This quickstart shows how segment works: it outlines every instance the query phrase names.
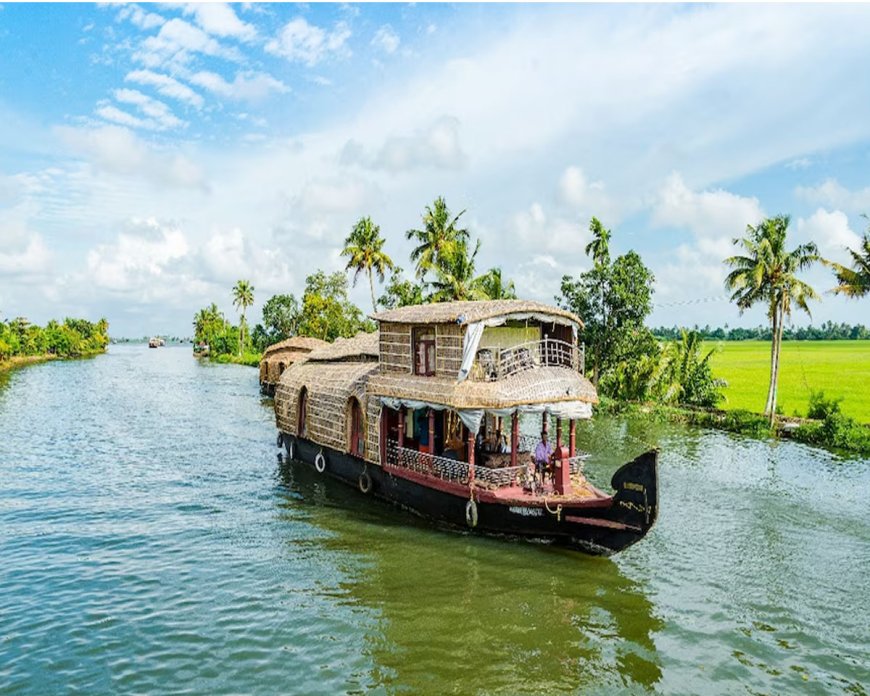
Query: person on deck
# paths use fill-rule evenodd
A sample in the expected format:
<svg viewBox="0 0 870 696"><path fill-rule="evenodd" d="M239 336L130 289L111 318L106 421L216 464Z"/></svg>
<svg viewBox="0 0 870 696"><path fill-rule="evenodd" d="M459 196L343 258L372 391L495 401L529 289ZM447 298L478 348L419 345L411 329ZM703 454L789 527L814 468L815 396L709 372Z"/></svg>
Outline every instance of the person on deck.
<svg viewBox="0 0 870 696"><path fill-rule="evenodd" d="M541 431L541 440L536 447L534 454L534 461L536 467L541 474L545 471L553 454L553 446L549 443L547 431Z"/></svg>

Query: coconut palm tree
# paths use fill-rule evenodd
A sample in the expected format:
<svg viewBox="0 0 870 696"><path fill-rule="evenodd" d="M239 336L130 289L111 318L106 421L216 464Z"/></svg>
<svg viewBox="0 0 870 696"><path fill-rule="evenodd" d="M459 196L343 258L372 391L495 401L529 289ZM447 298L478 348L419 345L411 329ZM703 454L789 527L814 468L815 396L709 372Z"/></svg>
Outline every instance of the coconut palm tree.
<svg viewBox="0 0 870 696"><path fill-rule="evenodd" d="M870 228L863 237L862 243L857 251L850 248L847 249L852 258L851 268L832 262L827 262L834 270L839 285L832 291L836 294L842 294L855 299L870 294Z"/></svg>
<svg viewBox="0 0 870 696"><path fill-rule="evenodd" d="M611 236L611 231L605 228L601 222L596 217L592 217L589 228L592 233L593 237L592 241L585 247L585 252L587 256L591 256L595 265L605 265L610 261L609 247L609 243Z"/></svg>
<svg viewBox="0 0 870 696"><path fill-rule="evenodd" d="M480 242L478 239L473 253L469 255L466 242L462 242L456 245L449 253L445 253L436 269L437 277L431 284L434 290L430 300L437 302L460 300L484 300L488 298L483 288L482 277L475 277L475 260L480 247Z"/></svg>
<svg viewBox="0 0 870 696"><path fill-rule="evenodd" d="M505 299L517 299L514 282L510 279L506 284L504 281L501 268L496 267L491 269L479 278L479 283L482 290L488 299L494 300Z"/></svg>
<svg viewBox="0 0 870 696"><path fill-rule="evenodd" d="M386 271L393 270L395 266L392 260L383 250L385 240L380 234L380 228L372 222L371 217L361 217L345 241L341 255L349 257L346 270L354 269L353 283L355 287L359 274L364 271L368 274L373 311L377 312L373 281L373 275L377 274L379 282L383 283Z"/></svg>
<svg viewBox="0 0 870 696"><path fill-rule="evenodd" d="M254 288L248 280L238 280L233 289L233 303L236 308L241 310L240 323L240 332L239 355L241 357L244 344L244 334L246 326L245 321L245 315L246 309L254 303Z"/></svg>
<svg viewBox="0 0 870 696"><path fill-rule="evenodd" d="M428 272L437 270L453 253L458 245L467 241L469 237L467 229L457 227L458 220L464 214L465 209L452 218L444 197L438 196L432 206L427 206L423 218L423 229L410 229L406 231L406 238L417 243L410 256L411 260L416 263L416 277L423 280Z"/></svg>
<svg viewBox="0 0 870 696"><path fill-rule="evenodd" d="M764 413L770 416L771 425L775 417L781 344L784 321L790 317L793 305L811 315L808 305L809 300L818 299L818 295L812 287L797 278L796 273L821 260L815 243L802 244L789 251L786 246L789 217L782 215L764 220L755 227L748 225L745 238L732 240L734 244L742 249L743 254L730 257L724 261L733 269L725 279L726 288L732 292L731 300L736 303L741 312L759 302L767 305L772 332L770 383Z"/></svg>

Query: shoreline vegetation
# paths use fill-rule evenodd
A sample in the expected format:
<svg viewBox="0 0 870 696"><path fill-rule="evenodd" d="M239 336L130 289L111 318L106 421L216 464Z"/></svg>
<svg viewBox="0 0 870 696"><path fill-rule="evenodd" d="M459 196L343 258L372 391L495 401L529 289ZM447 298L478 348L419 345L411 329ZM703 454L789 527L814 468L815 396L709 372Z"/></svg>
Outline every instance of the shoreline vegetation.
<svg viewBox="0 0 870 696"><path fill-rule="evenodd" d="M0 323L0 372L6 372L16 368L58 359L74 359L91 357L105 352L109 343L108 329L109 325L105 317L94 323L83 319L65 318L63 323L51 319L44 327L33 324L24 317L18 317Z"/></svg>

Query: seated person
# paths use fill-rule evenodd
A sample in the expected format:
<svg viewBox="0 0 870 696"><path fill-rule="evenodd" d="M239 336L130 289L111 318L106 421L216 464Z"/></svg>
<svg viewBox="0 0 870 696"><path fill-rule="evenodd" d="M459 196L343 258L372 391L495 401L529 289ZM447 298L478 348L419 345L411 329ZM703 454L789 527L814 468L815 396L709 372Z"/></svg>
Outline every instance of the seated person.
<svg viewBox="0 0 870 696"><path fill-rule="evenodd" d="M508 443L506 435L502 433L500 429L496 431L493 443L493 452L500 453L510 453L510 447Z"/></svg>
<svg viewBox="0 0 870 696"><path fill-rule="evenodd" d="M542 473L545 471L551 460L554 452L553 446L549 443L547 431L541 431L541 440L536 447L533 458L536 468Z"/></svg>

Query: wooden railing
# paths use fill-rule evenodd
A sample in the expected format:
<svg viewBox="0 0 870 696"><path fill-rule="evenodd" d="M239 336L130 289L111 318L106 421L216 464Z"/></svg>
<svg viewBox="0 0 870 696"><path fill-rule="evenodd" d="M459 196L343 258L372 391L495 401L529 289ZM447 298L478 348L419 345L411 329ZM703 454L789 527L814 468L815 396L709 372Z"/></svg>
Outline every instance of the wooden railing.
<svg viewBox="0 0 870 696"><path fill-rule="evenodd" d="M585 367L585 347L551 338L545 338L541 340L529 342L501 350L487 348L479 349L469 377L476 381L497 381L526 370L541 367L565 367L583 374Z"/></svg>

